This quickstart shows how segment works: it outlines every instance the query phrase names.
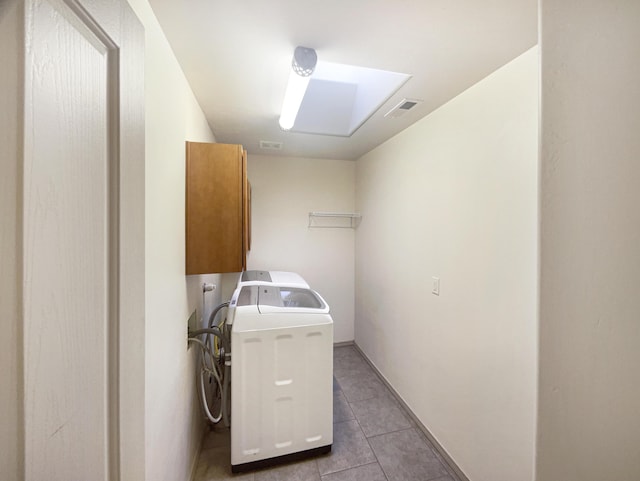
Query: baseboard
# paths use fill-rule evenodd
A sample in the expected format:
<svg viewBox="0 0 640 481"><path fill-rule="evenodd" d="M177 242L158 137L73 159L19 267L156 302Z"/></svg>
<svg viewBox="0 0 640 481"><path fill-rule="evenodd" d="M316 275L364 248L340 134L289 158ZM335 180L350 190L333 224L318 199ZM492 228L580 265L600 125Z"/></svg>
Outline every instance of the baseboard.
<svg viewBox="0 0 640 481"><path fill-rule="evenodd" d="M206 428L206 424L204 422L202 428L201 436L199 436L199 441L195 453L196 453L192 460L192 463L188 480L193 481L195 478L196 473L200 456L204 442L204 440L208 432Z"/></svg>
<svg viewBox="0 0 640 481"><path fill-rule="evenodd" d="M333 345L335 349L335 347L339 347L350 346L355 345L354 341L343 341L341 342L335 342Z"/></svg>
<svg viewBox="0 0 640 481"><path fill-rule="evenodd" d="M428 429L418 418L399 394L374 364L359 347L355 342L351 342L344 345L353 345L371 367L383 383L411 417L418 427L437 450L443 460L458 477L462 481L471 481L464 473L457 465L449 454Z"/></svg>

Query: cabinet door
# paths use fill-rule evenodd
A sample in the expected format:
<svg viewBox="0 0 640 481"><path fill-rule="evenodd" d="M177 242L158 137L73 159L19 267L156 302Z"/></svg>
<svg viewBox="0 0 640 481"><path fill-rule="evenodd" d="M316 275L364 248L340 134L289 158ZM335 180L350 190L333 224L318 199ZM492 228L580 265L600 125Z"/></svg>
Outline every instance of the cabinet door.
<svg viewBox="0 0 640 481"><path fill-rule="evenodd" d="M247 175L247 154L246 150L243 150L242 159L244 177L243 186L243 244L242 242L243 250L243 270L246 270L246 254L249 249L249 225L250 221L249 212L249 185Z"/></svg>
<svg viewBox="0 0 640 481"><path fill-rule="evenodd" d="M247 195L248 193L247 202L248 217L247 235L248 243L247 247L247 251L251 251L252 232L251 231L252 209L252 193L251 182L247 181L248 186Z"/></svg>
<svg viewBox="0 0 640 481"><path fill-rule="evenodd" d="M237 145L187 142L186 193L186 275L194 274L236 272L242 271L246 262L244 232L245 227L244 218L246 183L246 162L243 157L243 146Z"/></svg>
<svg viewBox="0 0 640 481"><path fill-rule="evenodd" d="M246 176L244 186L243 221L243 230L244 242L243 246L245 253L245 258L244 267L246 270L246 253L250 251L251 247L251 185ZM247 153L245 149L244 154L243 162L245 169L245 176L247 171Z"/></svg>

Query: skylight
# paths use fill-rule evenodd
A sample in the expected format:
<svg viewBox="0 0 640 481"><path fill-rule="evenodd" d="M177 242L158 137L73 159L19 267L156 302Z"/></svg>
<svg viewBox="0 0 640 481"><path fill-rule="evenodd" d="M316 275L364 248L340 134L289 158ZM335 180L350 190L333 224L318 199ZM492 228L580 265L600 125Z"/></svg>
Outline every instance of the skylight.
<svg viewBox="0 0 640 481"><path fill-rule="evenodd" d="M411 75L374 69L334 63L318 61L310 80L291 131L295 132L349 137L395 93L408 81Z"/></svg>

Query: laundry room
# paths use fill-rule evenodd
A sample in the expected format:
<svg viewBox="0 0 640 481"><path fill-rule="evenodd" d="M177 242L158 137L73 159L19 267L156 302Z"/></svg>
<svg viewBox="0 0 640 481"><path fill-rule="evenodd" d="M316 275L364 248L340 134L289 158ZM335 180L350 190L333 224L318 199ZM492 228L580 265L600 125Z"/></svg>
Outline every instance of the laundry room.
<svg viewBox="0 0 640 481"><path fill-rule="evenodd" d="M639 355L638 218L640 75L637 68L640 10L637 2L538 0L364 2L109 0L5 0L0 3L0 107L11 114L0 119L0 255L0 354L3 388L0 393L0 474L2 480L305 481L636 481L640 478Z"/></svg>
<svg viewBox="0 0 640 481"><path fill-rule="evenodd" d="M403 55L380 56L366 65L411 74L411 79L395 78L387 99L349 137L307 131L325 128L318 118L326 114L316 106L335 102L328 87L314 86L315 69L291 130L282 130L281 99L258 99L250 91L244 101L275 105L273 116L242 129L242 115L231 109L222 125L211 112L217 142L241 145L246 152L247 191L250 201L250 240L245 259L236 269L298 273L330 306L335 346L350 345L373 367L376 378L357 360L350 366L336 353L334 410L347 413L334 432L340 434L329 460L317 458L319 476L356 475L373 458L341 452L341 436L357 447L363 438L370 444L357 449L379 457L380 471L393 479L398 469L374 443L403 443L418 449L412 433L427 436L444 461L408 451L405 470L416 469L416 476L458 479L531 479L535 437L538 102L539 51L536 45L535 12L531 12L529 36L521 32L507 61L498 61L452 98L440 102L429 96L420 70L403 67ZM274 394L283 388L248 390L235 375L245 371L238 343L231 347L231 393L262 392L261 406L273 404L270 428L261 428L266 416L255 418L231 398L230 462L213 450L203 449L195 477L216 479L214 467L236 470L264 467L264 460L303 450L286 436L261 446L254 436L267 440L288 423L278 420L281 400L296 395ZM310 46L293 46L281 69L263 81L266 87L279 78L283 89L290 87L289 72L305 61ZM250 307L233 307L243 295L237 289L238 273L224 274L218 284L220 302L231 301L235 318ZM188 138L187 179L197 175L196 197L208 189L214 194L224 188L191 167L192 138ZM326 69L325 62L338 61L338 53L313 44L313 67ZM198 77L206 78L207 66L195 75L194 92L204 110L217 101L198 89ZM187 181L187 264L190 256L191 180ZM276 356L275 342L255 334L267 359ZM394 421L387 424L368 420L368 411L379 408ZM182 60L185 72L193 71L200 57L192 53ZM399 115L393 107L415 98L415 106ZM174 9L159 5L156 12L161 23ZM382 399L386 391L402 405L402 412ZM209 235L233 237L229 224ZM492 443L472 442L485 436L486 426L491 426ZM179 61L189 39L183 35L176 51ZM289 372L286 380L276 377L272 383L302 382ZM408 125L382 142L385 128L398 129ZM172 43L172 29L181 22L167 22L166 34ZM206 294L207 310L213 308L215 292ZM243 317L229 329L245 332ZM255 294L256 312L262 312L259 289ZM274 56L261 70L280 61ZM243 359L258 355L242 350ZM297 436L316 439L315 432ZM340 111L330 117L339 124ZM222 224L212 217L206 225ZM207 52L216 60L217 48ZM245 432L248 415L252 428ZM254 127L262 137L251 136ZM413 432L409 422L421 428Z"/></svg>

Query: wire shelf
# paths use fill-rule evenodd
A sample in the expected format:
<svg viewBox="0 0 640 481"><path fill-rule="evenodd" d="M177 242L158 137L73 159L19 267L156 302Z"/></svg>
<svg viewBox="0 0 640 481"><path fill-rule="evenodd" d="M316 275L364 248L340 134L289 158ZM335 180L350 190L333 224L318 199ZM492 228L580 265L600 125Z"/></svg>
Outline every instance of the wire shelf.
<svg viewBox="0 0 640 481"><path fill-rule="evenodd" d="M308 228L349 228L353 229L357 227L362 217L361 213L347 212L309 212ZM335 219L337 222L318 222L318 219ZM348 222L344 222L345 218Z"/></svg>

